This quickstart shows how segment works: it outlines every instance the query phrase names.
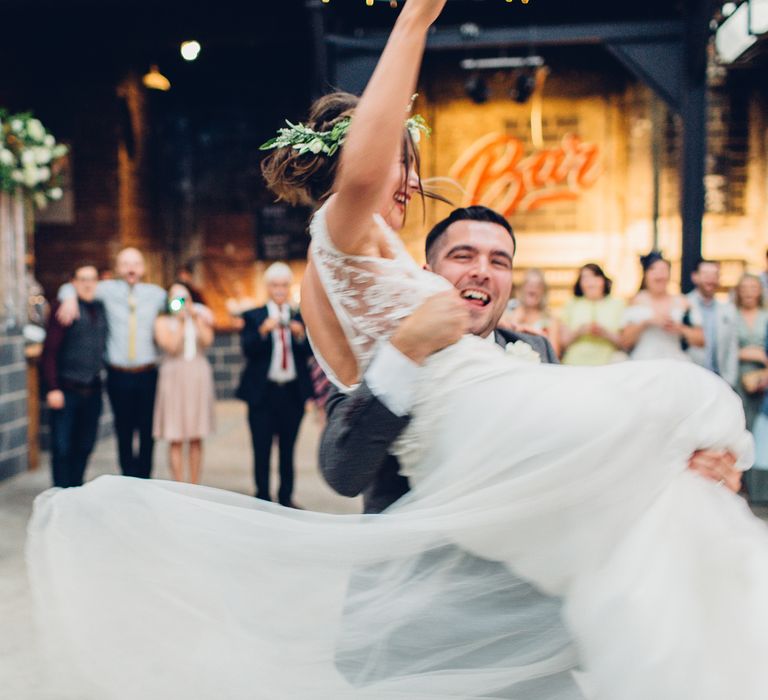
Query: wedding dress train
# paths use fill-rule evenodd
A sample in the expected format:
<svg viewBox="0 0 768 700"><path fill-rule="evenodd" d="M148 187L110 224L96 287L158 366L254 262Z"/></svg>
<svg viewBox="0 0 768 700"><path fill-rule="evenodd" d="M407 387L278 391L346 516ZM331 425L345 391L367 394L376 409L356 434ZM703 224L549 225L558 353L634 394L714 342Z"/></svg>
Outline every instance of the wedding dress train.
<svg viewBox="0 0 768 700"><path fill-rule="evenodd" d="M751 464L752 446L738 398L719 378L692 364L666 361L579 368L531 364L470 336L430 358L421 372L412 424L397 449L414 489L383 516L336 516L290 510L209 488L105 476L79 489L47 492L37 501L28 544L30 572L51 664L83 699L185 698L372 699L518 698L522 700L573 700L573 688L555 681L579 666L588 675L589 697L606 700L763 700L766 692L762 664L768 653L768 535L736 495L685 470L689 455L698 448L730 448L744 468ZM390 231L393 260L344 256L333 248L321 209L312 222L312 258L361 367L406 314L448 283L420 269ZM501 592L514 596L520 577L562 601L573 645L548 628L549 612L527 602L526 595L503 607L486 604ZM444 644L442 633L447 625L474 630L466 644ZM499 615L509 633L483 644L483 629L496 630ZM494 564L493 573L462 565L469 555Z"/></svg>

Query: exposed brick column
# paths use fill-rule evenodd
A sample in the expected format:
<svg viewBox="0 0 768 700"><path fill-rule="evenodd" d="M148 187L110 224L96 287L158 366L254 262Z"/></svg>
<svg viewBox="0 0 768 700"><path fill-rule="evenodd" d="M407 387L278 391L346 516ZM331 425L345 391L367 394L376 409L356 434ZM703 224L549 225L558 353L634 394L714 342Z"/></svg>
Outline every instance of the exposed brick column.
<svg viewBox="0 0 768 700"><path fill-rule="evenodd" d="M26 470L28 461L28 425L27 366L24 354L24 341L20 333L0 333L0 480Z"/></svg>

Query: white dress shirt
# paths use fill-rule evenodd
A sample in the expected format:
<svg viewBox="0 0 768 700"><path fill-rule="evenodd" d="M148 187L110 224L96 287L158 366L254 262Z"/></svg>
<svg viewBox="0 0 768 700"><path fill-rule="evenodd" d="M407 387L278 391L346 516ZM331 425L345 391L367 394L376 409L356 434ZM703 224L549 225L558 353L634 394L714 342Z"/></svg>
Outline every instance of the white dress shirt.
<svg viewBox="0 0 768 700"><path fill-rule="evenodd" d="M273 348L270 366L267 377L271 381L282 384L295 380L297 376L292 347L292 334L288 325L291 318L291 310L288 304L278 305L270 300L267 304L268 316L279 320L280 324L272 331ZM287 345L286 367L283 367L283 342Z"/></svg>
<svg viewBox="0 0 768 700"><path fill-rule="evenodd" d="M123 367L137 367L158 362L158 353L154 338L154 324L158 315L164 311L167 303L167 294L164 289L154 284L138 283L131 287L123 279L101 280L96 287L96 298L104 303L108 327L106 358L108 364ZM129 334L132 297L135 305L135 333L133 358L129 352ZM59 288L58 298L62 301L77 296L70 282Z"/></svg>

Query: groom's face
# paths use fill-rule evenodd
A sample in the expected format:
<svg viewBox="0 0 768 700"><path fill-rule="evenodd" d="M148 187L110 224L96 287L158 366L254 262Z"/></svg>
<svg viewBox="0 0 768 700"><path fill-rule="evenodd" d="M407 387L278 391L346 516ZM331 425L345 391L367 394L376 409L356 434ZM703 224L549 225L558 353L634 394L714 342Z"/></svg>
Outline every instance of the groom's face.
<svg viewBox="0 0 768 700"><path fill-rule="evenodd" d="M464 220L456 222L449 227L436 243L436 249L431 256L431 265L427 265L428 269L448 279L460 292L470 313L471 333L484 337L493 331L504 312L512 290L512 275L514 244L510 234L501 226L495 223Z"/></svg>

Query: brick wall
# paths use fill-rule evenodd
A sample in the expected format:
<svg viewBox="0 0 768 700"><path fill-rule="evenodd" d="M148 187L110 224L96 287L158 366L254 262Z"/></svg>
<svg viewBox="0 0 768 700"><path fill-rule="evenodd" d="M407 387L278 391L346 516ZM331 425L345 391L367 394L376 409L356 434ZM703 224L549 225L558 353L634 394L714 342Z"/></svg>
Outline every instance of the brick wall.
<svg viewBox="0 0 768 700"><path fill-rule="evenodd" d="M244 364L244 360L240 346L240 335L236 332L217 332L213 344L208 352L208 357L213 367L216 396L217 400L233 398L237 387Z"/></svg>
<svg viewBox="0 0 768 700"><path fill-rule="evenodd" d="M66 281L74 265L88 260L102 268L111 269L115 253L120 249L118 199L119 191L117 174L118 162L118 106L113 87L109 85L89 86L87 93L75 89L61 107L52 107L47 110L39 109L40 115L61 140L66 141L71 147L71 168L74 202L74 220L69 223L37 223L34 243L35 273L49 298L53 298L59 285ZM65 106L71 103L79 106L77 119L71 118Z"/></svg>
<svg viewBox="0 0 768 700"><path fill-rule="evenodd" d="M22 336L0 334L0 480L26 470L28 461L27 434L28 427L27 406L26 361L24 355L24 342Z"/></svg>
<svg viewBox="0 0 768 700"><path fill-rule="evenodd" d="M36 224L34 245L35 273L49 298L53 298L59 285L65 282L75 264L89 261L104 269L112 269L117 251L126 246L136 246L144 252L147 263L147 281L164 284L174 263L163 241L163 233L153 211L154 202L152 192L155 185L150 165L152 149L149 130L149 106L138 75L129 72L116 86L106 83L87 87L73 86L71 95L65 104L40 111L40 115L60 139L68 143L71 149L70 162L74 200L74 219L68 223L53 223L44 218ZM78 106L73 117L70 103Z"/></svg>

